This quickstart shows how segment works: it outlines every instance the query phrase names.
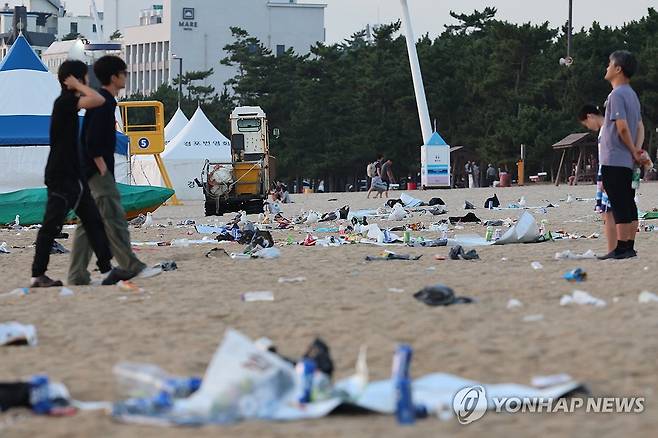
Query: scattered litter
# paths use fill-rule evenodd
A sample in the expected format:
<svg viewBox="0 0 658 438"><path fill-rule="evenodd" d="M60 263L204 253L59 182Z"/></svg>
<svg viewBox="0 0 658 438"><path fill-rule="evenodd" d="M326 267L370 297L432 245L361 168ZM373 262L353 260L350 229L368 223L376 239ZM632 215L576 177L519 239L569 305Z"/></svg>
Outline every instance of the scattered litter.
<svg viewBox="0 0 658 438"><path fill-rule="evenodd" d="M498 200L497 195L494 194L494 196L489 198L485 201L484 208L491 209L499 207L500 205L499 198Z"/></svg>
<svg viewBox="0 0 658 438"><path fill-rule="evenodd" d="M567 250L561 252L557 252L554 258L557 260L561 260L565 259L572 260L596 259L596 254L590 249L584 253L580 254Z"/></svg>
<svg viewBox="0 0 658 438"><path fill-rule="evenodd" d="M241 297L242 301L246 302L267 301L274 301L274 297L272 291L257 291L253 292L247 292L242 294Z"/></svg>
<svg viewBox="0 0 658 438"><path fill-rule="evenodd" d="M177 226L185 226L194 225L197 223L193 220L189 219L185 220L184 220L177 223Z"/></svg>
<svg viewBox="0 0 658 438"><path fill-rule="evenodd" d="M413 197L403 192L400 196L400 200L404 205L404 206L409 208L413 208L425 205L427 205L421 200Z"/></svg>
<svg viewBox="0 0 658 438"><path fill-rule="evenodd" d="M63 246L63 245L56 241L53 241L53 244L51 248L50 254L66 254L71 252Z"/></svg>
<svg viewBox="0 0 658 438"><path fill-rule="evenodd" d="M437 284L435 285L426 287L414 294L414 298L430 306L445 306L454 304L471 303L475 300L469 297L456 297L452 289L442 284Z"/></svg>
<svg viewBox="0 0 658 438"><path fill-rule="evenodd" d="M27 345L32 346L37 345L37 341L36 328L32 325L26 325L15 322L10 322L6 323L0 323L0 346L16 346Z"/></svg>
<svg viewBox="0 0 658 438"><path fill-rule="evenodd" d="M579 290L575 290L571 295L563 295L560 301L560 305L564 306L572 304L587 305L592 305L596 307L605 307L606 303L604 300L594 297L587 292Z"/></svg>
<svg viewBox="0 0 658 438"><path fill-rule="evenodd" d="M0 294L0 298L9 297L20 296L29 295L30 291L30 289L26 287L22 287L24 288L18 288L14 289L11 291L6 293Z"/></svg>
<svg viewBox="0 0 658 438"><path fill-rule="evenodd" d="M403 220L407 217L408 213L407 212L401 204L395 204L394 208L393 206L393 211L389 214L388 219L388 220L393 221L399 221Z"/></svg>
<svg viewBox="0 0 658 438"><path fill-rule="evenodd" d="M164 271L173 271L178 269L176 261L173 260L169 261L164 261L155 266L160 268Z"/></svg>
<svg viewBox="0 0 658 438"><path fill-rule="evenodd" d="M140 293L144 292L144 289L139 287L135 283L125 280L127 281L118 281L117 286L121 291L128 292Z"/></svg>
<svg viewBox="0 0 658 438"><path fill-rule="evenodd" d="M587 273L583 270L581 268L577 268L564 274L563 277L566 280L572 282L581 282L587 279Z"/></svg>
<svg viewBox="0 0 658 438"><path fill-rule="evenodd" d="M523 317L523 322L538 322L543 320L544 319L544 315L542 314L533 314L531 315L527 315Z"/></svg>
<svg viewBox="0 0 658 438"><path fill-rule="evenodd" d="M218 258L229 257L229 254L222 248L213 248L205 254L205 257L212 258Z"/></svg>
<svg viewBox="0 0 658 438"><path fill-rule="evenodd" d="M394 288L388 288L389 293L390 292L397 293L402 293L406 291L404 289Z"/></svg>
<svg viewBox="0 0 658 438"><path fill-rule="evenodd" d="M538 261L534 261L531 263L531 267L535 270L538 270L543 269L543 265L539 262Z"/></svg>
<svg viewBox="0 0 658 438"><path fill-rule="evenodd" d="M457 223L480 223L482 222L474 213L470 212L469 213L463 216L459 217L449 217L449 221L454 224Z"/></svg>
<svg viewBox="0 0 658 438"><path fill-rule="evenodd" d="M442 239L428 240L417 240L409 243L408 246L413 247L440 247L447 246L448 240L446 239L440 238Z"/></svg>
<svg viewBox="0 0 658 438"><path fill-rule="evenodd" d="M658 303L658 296L654 293L648 291L644 291L639 294L638 298L638 302L642 304L645 304L654 302Z"/></svg>
<svg viewBox="0 0 658 438"><path fill-rule="evenodd" d="M11 252L8 247L6 242L2 242L0 245L0 254L10 254Z"/></svg>
<svg viewBox="0 0 658 438"><path fill-rule="evenodd" d="M476 260L480 258L475 249L470 250L465 252L462 246L458 245L450 249L449 258L453 260Z"/></svg>
<svg viewBox="0 0 658 438"><path fill-rule="evenodd" d="M278 283L297 283L304 282L307 278L302 276L300 277L291 277L289 278L285 277L281 277L278 279Z"/></svg>
<svg viewBox="0 0 658 438"><path fill-rule="evenodd" d="M196 232L200 234L221 234L227 232L227 227L222 226L200 225L196 225L195 228Z"/></svg>
<svg viewBox="0 0 658 438"><path fill-rule="evenodd" d="M365 260L368 261L394 260L414 260L412 261L419 260L423 255L414 256L407 254L399 254L389 251L385 251L379 256L366 256Z"/></svg>
<svg viewBox="0 0 658 438"><path fill-rule="evenodd" d="M446 205L444 201L440 198L436 197L432 198L431 198L428 203L429 206L442 205Z"/></svg>
<svg viewBox="0 0 658 438"><path fill-rule="evenodd" d="M74 291L66 287L62 287L60 291L59 296L62 297L72 296L74 295Z"/></svg>
<svg viewBox="0 0 658 438"><path fill-rule="evenodd" d="M273 259L280 257L281 253L280 249L275 247L267 247L269 248L264 248L254 252L251 255L252 258Z"/></svg>
<svg viewBox="0 0 658 438"><path fill-rule="evenodd" d="M559 374L550 375L542 376L533 376L531 380L531 385L538 388L544 388L563 384L575 381L569 374L563 373Z"/></svg>
<svg viewBox="0 0 658 438"><path fill-rule="evenodd" d="M471 210L475 209L475 206L470 202L466 200L465 202L464 209L467 210Z"/></svg>
<svg viewBox="0 0 658 438"><path fill-rule="evenodd" d="M513 309L523 307L523 303L520 300L516 299L510 299L507 304L507 309Z"/></svg>

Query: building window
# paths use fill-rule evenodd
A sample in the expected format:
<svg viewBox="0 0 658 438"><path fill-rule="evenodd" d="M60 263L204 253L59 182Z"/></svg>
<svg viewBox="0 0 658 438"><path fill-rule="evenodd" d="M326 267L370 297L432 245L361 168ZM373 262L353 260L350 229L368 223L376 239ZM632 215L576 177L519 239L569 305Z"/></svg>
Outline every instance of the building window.
<svg viewBox="0 0 658 438"><path fill-rule="evenodd" d="M276 48L276 56L281 56L285 54L286 48L285 50L285 45L277 45Z"/></svg>
<svg viewBox="0 0 658 438"><path fill-rule="evenodd" d="M77 34L78 32L78 23L76 22L71 22L70 25L70 33L73 34Z"/></svg>
<svg viewBox="0 0 658 438"><path fill-rule="evenodd" d="M97 29L96 24L92 24L92 33L97 33Z"/></svg>

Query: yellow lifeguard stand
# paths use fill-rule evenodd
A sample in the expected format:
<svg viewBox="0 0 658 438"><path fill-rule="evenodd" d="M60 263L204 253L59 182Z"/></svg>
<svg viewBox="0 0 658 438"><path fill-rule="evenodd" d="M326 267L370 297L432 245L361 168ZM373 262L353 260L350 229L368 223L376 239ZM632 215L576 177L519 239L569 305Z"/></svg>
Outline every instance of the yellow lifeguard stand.
<svg viewBox="0 0 658 438"><path fill-rule="evenodd" d="M164 107L162 103L158 101L126 101L118 103L124 126L124 132L130 139L130 155L153 155L162 176L163 180L167 188L174 189L163 161L160 155L165 150L164 126ZM171 199L171 205L182 205L174 193Z"/></svg>

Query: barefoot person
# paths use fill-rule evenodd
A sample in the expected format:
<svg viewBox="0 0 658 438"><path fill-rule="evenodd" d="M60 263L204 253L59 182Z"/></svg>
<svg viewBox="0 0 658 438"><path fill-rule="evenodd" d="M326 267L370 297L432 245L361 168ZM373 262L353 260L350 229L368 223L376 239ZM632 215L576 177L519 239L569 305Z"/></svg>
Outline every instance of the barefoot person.
<svg viewBox="0 0 658 438"><path fill-rule="evenodd" d="M102 284L108 284L113 281L123 280L136 276L147 278L161 273L161 269L148 267L138 259L132 250L129 230L114 177L114 154L116 142L116 127L115 110L117 105L116 97L121 89L125 88L126 78L126 63L117 56L102 56L94 65L94 72L102 85L100 93L105 99L105 104L86 113L83 125L81 153L84 158L82 165L93 197L101 213L112 252L122 271L116 270L116 275L109 276ZM88 235L90 231L85 226L76 229L69 271L69 284L84 285L91 283L90 275L87 269L91 254Z"/></svg>
<svg viewBox="0 0 658 438"><path fill-rule="evenodd" d="M46 274L52 245L57 235L61 233L62 227L70 210L74 210L82 225L89 230L89 241L96 254L100 271L105 274L111 271L110 261L112 257L100 215L81 172L78 151L78 140L79 124L78 111L83 108L90 110L103 104L105 100L101 95L86 85L87 81L87 67L82 61L66 61L58 68L58 77L62 90L60 96L55 100L52 113L50 131L50 150L45 170L45 182L48 194L44 219L36 240L36 248L32 268L31 287L51 287L62 286L62 281L50 279Z"/></svg>
<svg viewBox="0 0 658 438"><path fill-rule="evenodd" d="M634 246L638 223L637 207L635 201L635 191L632 180L634 165L642 161L642 145L644 141L644 127L642 122L640 102L629 81L637 70L637 60L629 51L616 51L610 55L605 77L613 89L606 102L605 116L600 138L600 157L602 184L612 205L618 239L616 248L601 259L623 259L637 256Z"/></svg>
<svg viewBox="0 0 658 438"><path fill-rule="evenodd" d="M604 222L604 231L607 241L607 254L613 252L617 246L617 239L616 226L612 210L612 206L606 193L603 188L601 172L601 166L599 165L596 182L597 182L596 202L595 211L601 214ZM578 114L578 121L589 130L599 133L599 156L600 158L600 141L601 129L605 120L603 115L599 109L593 105L589 104L582 107Z"/></svg>

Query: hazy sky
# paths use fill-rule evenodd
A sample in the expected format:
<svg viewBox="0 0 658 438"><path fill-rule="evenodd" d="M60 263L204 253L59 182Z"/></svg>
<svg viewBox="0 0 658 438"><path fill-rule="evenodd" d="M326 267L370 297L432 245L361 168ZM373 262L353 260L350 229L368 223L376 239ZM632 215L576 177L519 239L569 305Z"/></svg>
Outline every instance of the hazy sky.
<svg viewBox="0 0 658 438"><path fill-rule="evenodd" d="M452 22L449 11L468 12L488 6L495 6L498 10L498 17L513 22L526 22L541 23L548 20L555 28L566 22L568 10L568 0L408 0L415 32L417 36L428 32L433 36L441 32L444 25ZM400 0L323 0L328 5L326 12L327 42L339 41L370 24L392 22L401 16ZM658 0L628 0L624 1L602 0L574 0L574 26L578 29L584 26L588 27L594 20L604 25L618 25L644 16L649 6L658 9ZM89 0L66 0L67 8L74 13L87 14L89 9ZM323 2L320 0L299 0L308 3ZM103 0L97 0L98 8L102 9Z"/></svg>

